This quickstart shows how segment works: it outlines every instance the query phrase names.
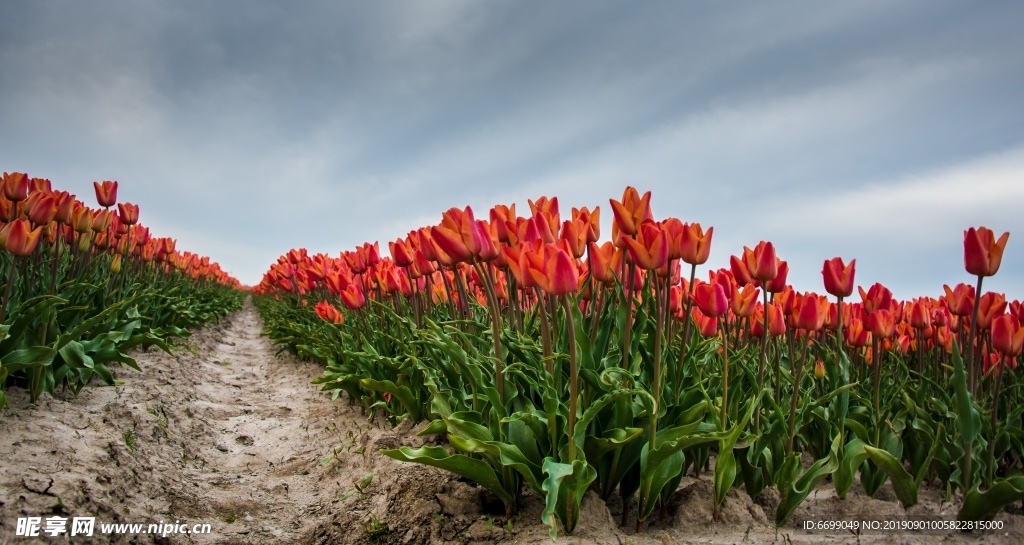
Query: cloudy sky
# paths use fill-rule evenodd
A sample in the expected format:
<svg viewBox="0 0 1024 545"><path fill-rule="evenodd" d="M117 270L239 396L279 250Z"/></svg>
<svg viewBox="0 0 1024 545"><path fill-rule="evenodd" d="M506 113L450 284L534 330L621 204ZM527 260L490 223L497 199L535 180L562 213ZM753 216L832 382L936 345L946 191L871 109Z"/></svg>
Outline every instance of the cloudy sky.
<svg viewBox="0 0 1024 545"><path fill-rule="evenodd" d="M710 264L726 267L729 256L766 238L790 264L796 288L822 290L821 263L832 256L857 259L859 285L881 281L902 297L941 294L941 284L972 280L963 269L962 230L977 224L1012 233L1001 271L985 285L1024 298L1024 44L1022 3L917 1L722 3L561 1L276 2L264 1L69 1L0 3L0 170L25 171L92 200L92 180L118 179L121 199L141 204L143 221L161 235L177 236L181 248L208 254L245 283L256 283L271 262L292 247L335 253L369 240L386 241L438 220L443 209L471 204L482 216L491 205L557 195L566 214L571 206L600 205L609 231L608 198L618 198L627 184L653 191L653 212L716 227Z"/></svg>

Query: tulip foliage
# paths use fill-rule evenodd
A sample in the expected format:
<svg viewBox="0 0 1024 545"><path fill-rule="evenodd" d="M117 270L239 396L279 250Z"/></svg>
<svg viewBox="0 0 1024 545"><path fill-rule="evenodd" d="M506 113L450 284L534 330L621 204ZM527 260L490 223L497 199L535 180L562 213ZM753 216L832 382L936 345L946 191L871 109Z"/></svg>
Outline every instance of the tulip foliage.
<svg viewBox="0 0 1024 545"><path fill-rule="evenodd" d="M621 200L609 200L614 217L610 241L600 242L600 209L575 209L563 219L556 198L531 200L529 216L518 216L515 206L496 205L484 221L469 208L444 211L440 224L421 228L388 244L389 257L373 242L334 257L294 249L274 263L254 291L269 335L281 348L325 363L322 387L394 422L408 419L425 422L420 433L446 439L447 446L404 447L382 451L394 459L442 468L477 482L502 501L512 516L525 489L544 499L543 523L571 533L579 521L581 498L591 489L604 499L621 496L623 525L634 515L638 528L669 501L685 474L712 472L715 520L730 488L741 485L752 497L773 486L781 495L774 522L782 526L817 484L830 475L839 498L845 497L857 478L871 496L888 480L905 508L914 504L922 481L945 483L947 494L965 493L962 517L991 517L1006 503L1021 499L1024 446L1020 378L1015 366L1024 340L1024 307L997 294L980 292L980 278L996 273L1007 235L997 239L985 228L966 232L966 269L979 277L979 287L946 286L943 297L899 301L881 284L855 289L855 261L835 258L823 262L823 294L796 291L787 281L789 267L769 241L731 257L728 268L697 271L708 259L714 229L653 216L650 196L628 187Z"/></svg>
<svg viewBox="0 0 1024 545"><path fill-rule="evenodd" d="M117 202L118 182L95 183L96 197L102 208L93 209L69 193L52 189L50 181L15 172L3 174L0 202L0 346L0 386L26 386L33 402L45 391L52 395L59 387L76 394L95 376L110 385L116 382L110 367L114 363L139 369L135 360L125 352L134 347L155 345L166 350L172 337L188 337L187 328L207 324L242 304L240 285L206 257L176 250L175 239L151 237L149 229L139 224L139 205ZM8 403L0 388L0 409Z"/></svg>

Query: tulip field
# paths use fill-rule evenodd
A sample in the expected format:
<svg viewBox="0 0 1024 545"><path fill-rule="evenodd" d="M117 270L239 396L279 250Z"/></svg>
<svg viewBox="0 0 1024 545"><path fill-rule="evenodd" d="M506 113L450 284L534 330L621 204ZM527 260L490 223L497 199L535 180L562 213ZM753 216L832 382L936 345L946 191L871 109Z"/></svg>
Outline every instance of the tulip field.
<svg viewBox="0 0 1024 545"><path fill-rule="evenodd" d="M179 495L145 508L168 515L188 498L202 514L235 509L245 489L255 510L268 502L286 523L349 499L331 465L360 471L356 499L365 505L379 479L358 464L367 457L411 470L455 475L502 505L509 534L527 499L538 499L540 535L570 535L585 522L584 500L613 506L620 531L641 533L666 515L685 478L709 481L708 525L719 523L739 488L751 498L773 494L768 517L777 529L790 525L804 500L827 486L840 502L854 494L890 497L909 510L926 489L955 504L959 529L976 530L1024 502L1024 382L1017 364L1024 345L1024 304L984 288L986 278L997 275L1010 235L975 226L963 231L963 275L934 290L942 296L898 300L886 286L856 276L856 255L824 260L820 286L790 286L788 264L770 241L736 249L727 263L709 264L714 228L653 215L650 194L628 187L619 199L610 199L611 234L601 239L601 207L560 211L557 197L529 200L529 212L498 204L482 219L469 207L445 210L440 221L387 243L370 242L333 256L293 248L271 265L258 285L247 289L208 258L178 249L174 238L153 236L140 222L140 206L118 200L118 182L95 182L95 207L42 179L4 172L0 206L0 409L19 417L1 423L8 432L43 410L42 394L71 404L89 386L131 384L139 353L153 346L171 355L141 389L106 400L101 425L87 403L66 415L71 466L82 437L100 437L116 424L122 441L93 440L94 454L133 475L160 459L166 473L152 478L151 489ZM32 492L38 503L0 503L8 516L57 498L56 514L65 506L58 493L88 495L91 486L119 478L36 481L9 473L0 486ZM367 424L344 423L315 402L341 411L343 402L377 422L416 431L377 446L353 450ZM38 472L45 449L21 435L13 451L28 472ZM187 362L174 355L193 331L226 317L229 324L209 327ZM343 430L345 445L320 462L328 432ZM389 542L369 537L385 527L374 517L363 542ZM195 498L197 489L224 498L222 505ZM195 392L168 392L188 376ZM236 526L238 539L249 540L251 528ZM233 510L218 528L230 528L237 518ZM302 388L324 391L300 401ZM120 492L128 510L135 494ZM309 503L294 504L301 489Z"/></svg>
<svg viewBox="0 0 1024 545"><path fill-rule="evenodd" d="M984 280L998 272L1009 235L974 226L963 233L964 277L950 279L941 297L897 300L885 286L856 277L854 255L825 260L818 291L798 291L786 282L790 266L768 241L737 251L725 267L707 264L714 228L653 216L650 196L629 187L620 199L609 201L614 218L609 241L600 239L600 209L574 209L564 218L555 198L538 198L524 217L512 206L495 206L483 220L469 208L447 210L438 225L423 227L388 243L388 256L373 242L331 257L294 248L272 265L253 292L268 336L281 348L326 365L321 388L395 424L411 421L432 444L383 449L382 456L450 471L487 489L514 516L526 491L544 499L541 519L552 535L572 533L580 522L582 497L591 489L606 501L622 499L621 525L639 530L665 507L686 474L713 480L712 519L717 519L730 489L741 486L752 498L771 488L779 492L773 523L783 526L815 488L830 482L840 500L856 486L872 497L888 482L902 506L913 507L923 486L941 487L947 500L957 498L960 522L985 521L1024 498L1024 393L1017 361L1024 344L1024 305L984 289ZM82 266L94 296L131 297L100 285L118 252L109 250ZM136 258L132 274L154 274L154 265ZM176 283L192 280L177 272Z"/></svg>
<svg viewBox="0 0 1024 545"><path fill-rule="evenodd" d="M241 306L243 295L239 283L208 258L177 250L175 239L155 237L139 221L140 207L127 202L117 203L118 182L95 182L96 209L65 191L54 190L50 181L16 173L4 173L0 209L0 278L3 283L0 308L0 410L8 403L4 388L26 387L33 402L43 393L68 392L76 396L95 377L109 385L117 383L110 367L123 365L139 369L129 349L156 346L168 351L168 342L190 335L186 329L207 325Z"/></svg>

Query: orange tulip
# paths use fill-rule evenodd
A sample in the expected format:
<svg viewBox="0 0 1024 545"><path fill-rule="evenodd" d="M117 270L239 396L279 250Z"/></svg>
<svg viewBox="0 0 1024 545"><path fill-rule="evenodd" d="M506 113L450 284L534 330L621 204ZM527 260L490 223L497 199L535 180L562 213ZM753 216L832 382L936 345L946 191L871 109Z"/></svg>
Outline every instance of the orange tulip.
<svg viewBox="0 0 1024 545"><path fill-rule="evenodd" d="M731 310L736 316L745 318L753 315L760 291L754 284L746 284L742 289L737 286L733 287L731 306Z"/></svg>
<svg viewBox="0 0 1024 545"><path fill-rule="evenodd" d="M1024 347L1024 329L1014 315L1004 314L994 319L992 323L992 347L1006 357L1015 357L1020 356Z"/></svg>
<svg viewBox="0 0 1024 545"><path fill-rule="evenodd" d="M342 300L342 301L349 309L356 310L365 306L366 300L361 290L354 284L350 284L339 294Z"/></svg>
<svg viewBox="0 0 1024 545"><path fill-rule="evenodd" d="M645 222L641 227L637 239L627 237L623 239L634 263L643 270L654 270L666 265L668 258L668 245L667 237L660 227L653 222Z"/></svg>
<svg viewBox="0 0 1024 545"><path fill-rule="evenodd" d="M532 216L530 219L535 225L542 239L547 243L552 243L557 239L558 229L561 223L557 197L550 199L542 196L536 202L529 200L528 202L532 212Z"/></svg>
<svg viewBox="0 0 1024 545"><path fill-rule="evenodd" d="M866 324L871 331L875 338L882 339L891 339L895 333L895 319L892 313L888 310L884 309L880 309L869 313L866 318Z"/></svg>
<svg viewBox="0 0 1024 545"><path fill-rule="evenodd" d="M515 203L510 206L502 205L495 205L490 211L489 215L491 224L496 226L497 236L498 241L504 243L508 243L510 239L507 224L509 222L514 222L517 217Z"/></svg>
<svg viewBox="0 0 1024 545"><path fill-rule="evenodd" d="M139 219L139 206L127 202L122 204L118 204L119 218L120 223L124 225L135 225Z"/></svg>
<svg viewBox="0 0 1024 545"><path fill-rule="evenodd" d="M102 184L99 182L94 182L94 187L97 200L100 206L107 207L113 206L117 200L117 196L118 182L114 181L103 181Z"/></svg>
<svg viewBox="0 0 1024 545"><path fill-rule="evenodd" d="M992 230L984 227L980 227L976 229L972 227L964 233L964 261L966 270L971 274L978 276L993 276L999 269L1009 233L1005 232L997 241Z"/></svg>
<svg viewBox="0 0 1024 545"><path fill-rule="evenodd" d="M18 172L6 173L3 174L3 193L6 198L13 202L19 202L27 199L30 187L30 180L27 174Z"/></svg>
<svg viewBox="0 0 1024 545"><path fill-rule="evenodd" d="M612 242L607 241L599 247L596 243L590 243L589 249L592 267L592 273L595 279L605 284L614 284L615 280L615 275L614 273L616 249Z"/></svg>
<svg viewBox="0 0 1024 545"><path fill-rule="evenodd" d="M33 224L39 226L46 225L55 218L57 210L57 203L56 198L52 193L40 191L37 191L32 193L26 202L26 207L28 211L28 217Z"/></svg>
<svg viewBox="0 0 1024 545"><path fill-rule="evenodd" d="M856 348L861 348L870 345L872 337L870 331L864 328L863 320L857 319L853 319L848 327L844 331L847 343Z"/></svg>
<svg viewBox="0 0 1024 545"><path fill-rule="evenodd" d="M37 247L42 230L42 227L37 227L32 231L29 221L22 219L16 219L5 226L0 232L0 238L6 250L17 256L25 257L31 255Z"/></svg>
<svg viewBox="0 0 1024 545"><path fill-rule="evenodd" d="M321 301L316 305L314 307L316 314L325 320L340 325L344 323L344 315L335 307L325 301Z"/></svg>
<svg viewBox="0 0 1024 545"><path fill-rule="evenodd" d="M891 291L880 283L875 283L866 293L862 287L858 287L865 310L869 314L877 310L889 310L892 303L892 295Z"/></svg>
<svg viewBox="0 0 1024 545"><path fill-rule="evenodd" d="M574 257L579 260L584 254L586 249L588 230L586 226L581 222L577 220L572 221L567 220L563 223L560 235L560 240L564 241Z"/></svg>
<svg viewBox="0 0 1024 545"><path fill-rule="evenodd" d="M986 330L990 328L995 317L1004 314L1007 304L1004 294L992 292L987 292L981 298L979 304L979 310L977 322L977 327L981 330Z"/></svg>
<svg viewBox="0 0 1024 545"><path fill-rule="evenodd" d="M689 224L684 224L679 248L680 258L685 262L691 265L700 265L706 263L709 257L713 232L713 227L709 227L705 233L699 223L691 223Z"/></svg>
<svg viewBox="0 0 1024 545"><path fill-rule="evenodd" d="M854 281L856 259L852 260L848 265L844 265L842 258L836 257L830 260L825 260L822 272L826 291L831 294L837 297L847 297L852 294Z"/></svg>
<svg viewBox="0 0 1024 545"><path fill-rule="evenodd" d="M960 282L955 288L951 289L948 285L944 285L945 297L944 299L951 314L955 316L970 316L973 310L975 295L975 291L974 287Z"/></svg>
<svg viewBox="0 0 1024 545"><path fill-rule="evenodd" d="M621 202L610 198L610 202L614 216L614 226L620 233L630 236L636 235L643 221L653 220L653 215L650 207L651 191L646 192L642 198L634 187L628 186L624 192Z"/></svg>
<svg viewBox="0 0 1024 545"><path fill-rule="evenodd" d="M596 207L591 212L586 206L579 209L572 208L572 217L574 222L579 221L582 225L586 227L586 243L596 242L600 237L600 207Z"/></svg>

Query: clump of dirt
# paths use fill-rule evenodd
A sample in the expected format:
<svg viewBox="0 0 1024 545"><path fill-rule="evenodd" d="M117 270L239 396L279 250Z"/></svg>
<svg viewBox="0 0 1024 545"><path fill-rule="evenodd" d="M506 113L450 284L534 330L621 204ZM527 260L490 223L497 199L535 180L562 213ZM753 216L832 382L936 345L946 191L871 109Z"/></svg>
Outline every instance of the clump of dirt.
<svg viewBox="0 0 1024 545"><path fill-rule="evenodd" d="M11 409L0 424L0 541L52 543L52 537L14 537L19 517L96 517L93 538L73 537L73 543L364 544L480 544L549 543L548 528L539 522L544 500L531 493L524 494L518 516L507 519L501 502L487 491L440 469L397 462L378 453L381 449L437 443L438 437L417 437L410 422L391 429L381 418L372 421L358 408L321 392L309 382L323 372L321 366L279 355L260 333L262 323L249 301L243 310L195 334L171 356L157 351L135 354L143 371L119 370L123 386L87 388L78 398L42 398L32 405L23 390L10 389ZM941 490L923 488L920 504L904 512L887 484L874 499L855 490L844 500L838 500L827 481L800 506L788 524L777 530L770 525L779 494L770 490L751 500L741 489L730 491L719 523L711 523L712 481L708 473L700 479L685 477L662 516L656 512L640 535L634 532L635 518L621 528L622 501L604 502L591 490L583 500L581 522L572 537L559 530L559 543L622 545L839 541L853 543L1024 542L1024 515L1003 513L1003 531L986 533L808 532L801 525L808 520L853 520L935 515L953 519L958 503L943 503ZM210 524L209 534L148 535L146 524ZM101 533L101 523L143 524L142 533Z"/></svg>

